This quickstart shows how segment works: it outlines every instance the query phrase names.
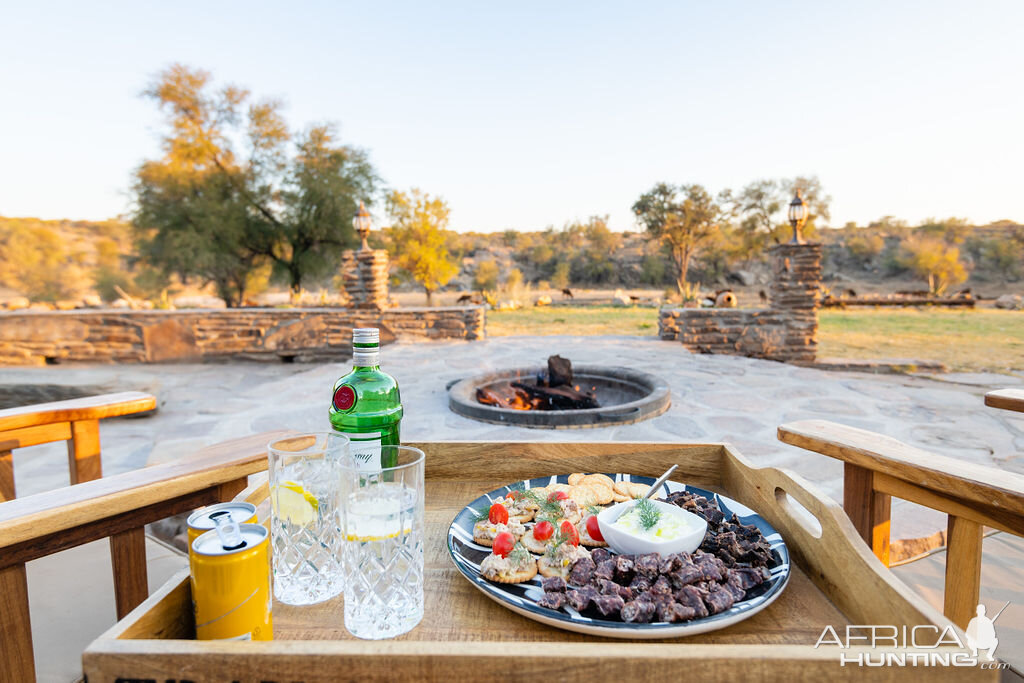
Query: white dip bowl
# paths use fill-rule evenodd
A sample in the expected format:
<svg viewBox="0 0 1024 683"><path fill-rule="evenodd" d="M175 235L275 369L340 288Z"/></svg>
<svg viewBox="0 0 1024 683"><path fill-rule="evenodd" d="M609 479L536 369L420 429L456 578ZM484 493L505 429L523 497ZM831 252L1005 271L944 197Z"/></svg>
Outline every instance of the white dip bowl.
<svg viewBox="0 0 1024 683"><path fill-rule="evenodd" d="M603 510L597 517L602 536L611 549L621 554L634 554L659 553L663 555L681 552L692 553L699 547L704 538L707 528L707 522L699 516L670 503L650 500L663 514L676 516L683 525L683 532L675 539L663 539L641 538L613 524L620 516L635 507L637 500L619 503Z"/></svg>

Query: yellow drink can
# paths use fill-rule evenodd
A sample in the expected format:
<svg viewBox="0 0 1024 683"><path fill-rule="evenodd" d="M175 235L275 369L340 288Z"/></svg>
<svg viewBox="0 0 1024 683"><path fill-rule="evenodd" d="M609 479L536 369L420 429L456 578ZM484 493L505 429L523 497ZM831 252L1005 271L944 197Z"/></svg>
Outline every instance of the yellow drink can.
<svg viewBox="0 0 1024 683"><path fill-rule="evenodd" d="M199 536L216 528L215 519L225 513L230 514L230 519L237 524L253 524L257 523L256 507L252 503L242 502L227 502L212 505L193 512L187 519L187 528L188 542L191 555L191 546Z"/></svg>
<svg viewBox="0 0 1024 683"><path fill-rule="evenodd" d="M269 532L261 524L237 524L225 520L213 530L199 536L190 547L191 585L197 640L231 639L240 640L272 640L272 600Z"/></svg>

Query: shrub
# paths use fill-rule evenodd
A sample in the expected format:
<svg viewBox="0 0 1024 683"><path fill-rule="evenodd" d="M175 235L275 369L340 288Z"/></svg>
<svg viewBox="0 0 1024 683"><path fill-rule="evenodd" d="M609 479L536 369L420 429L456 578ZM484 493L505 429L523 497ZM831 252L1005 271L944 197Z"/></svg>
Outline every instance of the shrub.
<svg viewBox="0 0 1024 683"><path fill-rule="evenodd" d="M644 257L641 268L641 282L653 285L660 285L665 283L666 275L668 270L664 259L660 254L648 254Z"/></svg>
<svg viewBox="0 0 1024 683"><path fill-rule="evenodd" d="M885 241L883 237L876 233L857 235L849 239L846 244L847 249L852 256L863 263L869 262L883 251L885 247Z"/></svg>
<svg viewBox="0 0 1024 683"><path fill-rule="evenodd" d="M914 236L901 243L899 259L904 266L920 277L927 279L930 293L941 295L950 287L964 282L968 276L961 261L959 249L933 237Z"/></svg>
<svg viewBox="0 0 1024 683"><path fill-rule="evenodd" d="M488 260L480 263L477 268L474 277L474 286L477 290L484 291L488 291L496 289L498 280L499 270L497 264L492 260Z"/></svg>
<svg viewBox="0 0 1024 683"><path fill-rule="evenodd" d="M552 286L558 289L562 289L567 288L570 284L570 264L565 261L561 261L556 266L550 280Z"/></svg>
<svg viewBox="0 0 1024 683"><path fill-rule="evenodd" d="M523 281L523 273L517 268L513 268L506 274L505 285L506 289L513 290L519 287Z"/></svg>

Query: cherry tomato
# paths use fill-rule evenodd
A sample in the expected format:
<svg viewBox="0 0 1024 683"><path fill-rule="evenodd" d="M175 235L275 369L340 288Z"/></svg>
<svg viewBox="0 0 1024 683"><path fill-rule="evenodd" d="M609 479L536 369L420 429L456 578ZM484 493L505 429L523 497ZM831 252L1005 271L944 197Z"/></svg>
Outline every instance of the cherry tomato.
<svg viewBox="0 0 1024 683"><path fill-rule="evenodd" d="M567 520L563 520L560 526L560 529L562 533L566 538L568 542L575 546L579 546L579 535L577 530L573 524Z"/></svg>
<svg viewBox="0 0 1024 683"><path fill-rule="evenodd" d="M544 520L537 523L533 529L533 535L536 540L543 541L548 539L554 534L554 525L549 521Z"/></svg>
<svg viewBox="0 0 1024 683"><path fill-rule="evenodd" d="M603 536L601 533L597 515L590 515L586 520L586 526L587 532L592 539L600 542L604 542Z"/></svg>
<svg viewBox="0 0 1024 683"><path fill-rule="evenodd" d="M494 537L492 549L493 553L504 558L511 552L515 544L515 537L509 532L501 532Z"/></svg>
<svg viewBox="0 0 1024 683"><path fill-rule="evenodd" d="M507 509L501 503L494 503L490 508L488 516L489 520L492 524L504 524L508 522L509 516Z"/></svg>
<svg viewBox="0 0 1024 683"><path fill-rule="evenodd" d="M547 500L550 502L554 502L559 500L563 500L568 498L568 494L562 490L558 490L553 492L548 496Z"/></svg>
<svg viewBox="0 0 1024 683"><path fill-rule="evenodd" d="M513 489L508 493L506 497L511 500L516 501L522 498L524 494L521 490Z"/></svg>

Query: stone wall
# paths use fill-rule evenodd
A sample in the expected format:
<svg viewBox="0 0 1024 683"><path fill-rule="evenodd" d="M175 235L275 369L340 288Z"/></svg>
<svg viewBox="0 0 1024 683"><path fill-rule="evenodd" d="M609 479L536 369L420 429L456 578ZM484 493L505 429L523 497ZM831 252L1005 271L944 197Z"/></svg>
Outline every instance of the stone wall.
<svg viewBox="0 0 1024 683"><path fill-rule="evenodd" d="M773 279L770 289L770 307L766 309L716 309L682 308L662 309L659 318L659 333L662 339L679 341L691 351L702 353L732 354L783 361L813 361L816 355L818 322L817 317L821 280L821 244L784 244L772 248Z"/></svg>
<svg viewBox="0 0 1024 683"><path fill-rule="evenodd" d="M305 360L349 356L352 327L380 327L383 341L398 339L484 339L486 332L486 308L479 306L437 308L399 308L380 311L331 308L284 309L250 308L219 310L137 311L87 311L0 313L0 365L30 365L65 362L96 362L103 363L195 361L237 357L276 360Z"/></svg>

